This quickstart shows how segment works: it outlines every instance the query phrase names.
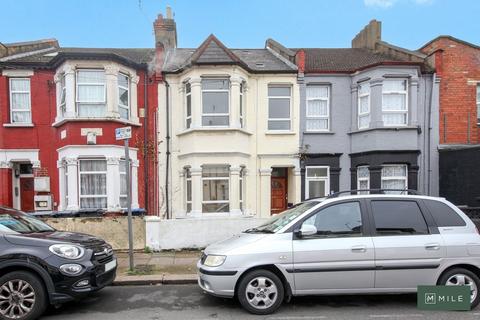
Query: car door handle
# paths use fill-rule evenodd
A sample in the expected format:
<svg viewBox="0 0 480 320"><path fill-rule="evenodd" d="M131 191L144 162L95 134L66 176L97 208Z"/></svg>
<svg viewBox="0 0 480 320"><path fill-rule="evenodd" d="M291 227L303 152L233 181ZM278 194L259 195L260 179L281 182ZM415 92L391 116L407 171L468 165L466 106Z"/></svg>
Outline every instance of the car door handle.
<svg viewBox="0 0 480 320"><path fill-rule="evenodd" d="M440 245L437 243L433 243L429 244L426 244L425 247L426 250L438 250L440 249Z"/></svg>
<svg viewBox="0 0 480 320"><path fill-rule="evenodd" d="M353 252L356 252L361 253L366 252L367 248L366 250L366 246L358 245L360 246L355 246L351 248L352 253Z"/></svg>

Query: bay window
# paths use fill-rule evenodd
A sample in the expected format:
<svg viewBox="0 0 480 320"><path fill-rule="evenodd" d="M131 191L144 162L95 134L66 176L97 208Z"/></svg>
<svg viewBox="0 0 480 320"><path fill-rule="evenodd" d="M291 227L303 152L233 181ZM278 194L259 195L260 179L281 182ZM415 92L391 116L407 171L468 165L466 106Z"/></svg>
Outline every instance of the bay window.
<svg viewBox="0 0 480 320"><path fill-rule="evenodd" d="M119 72L117 79L118 79L118 109L120 118L128 120L130 117L130 81L129 76Z"/></svg>
<svg viewBox="0 0 480 320"><path fill-rule="evenodd" d="M62 116L65 114L66 110L66 90L65 75L63 72L60 77L60 90L59 105Z"/></svg>
<svg viewBox="0 0 480 320"><path fill-rule="evenodd" d="M119 201L121 209L122 208L127 208L128 187L127 183L126 174L127 174L126 167L126 161L124 160L119 160L120 188Z"/></svg>
<svg viewBox="0 0 480 320"><path fill-rule="evenodd" d="M80 208L84 209L95 208L93 209L103 208L107 208L107 189L106 185L107 181L107 164L105 159L79 159L79 190Z"/></svg>
<svg viewBox="0 0 480 320"><path fill-rule="evenodd" d="M328 196L330 187L329 178L329 167L325 166L312 166L306 167L305 178L305 198L308 199Z"/></svg>
<svg viewBox="0 0 480 320"><path fill-rule="evenodd" d="M243 128L244 128L245 123L244 106L244 88L245 84L243 81L240 85L239 89L240 91L239 99L240 99L239 103L240 127Z"/></svg>
<svg viewBox="0 0 480 320"><path fill-rule="evenodd" d="M185 177L185 183L186 181L185 190L186 208L186 212L188 213L192 211L192 179L191 175L190 168L185 168L185 173L184 171Z"/></svg>
<svg viewBox="0 0 480 320"><path fill-rule="evenodd" d="M407 125L408 119L408 108L407 85L407 80L391 79L383 80L382 93L382 115L384 126L403 126Z"/></svg>
<svg viewBox="0 0 480 320"><path fill-rule="evenodd" d="M9 82L10 96L10 119L11 123L26 123L28 124L32 122L31 117L31 103L30 82L30 78L10 78Z"/></svg>
<svg viewBox="0 0 480 320"><path fill-rule="evenodd" d="M76 73L76 103L78 116L83 117L104 117L106 114L106 87L105 70L95 70L79 69Z"/></svg>
<svg viewBox="0 0 480 320"><path fill-rule="evenodd" d="M358 91L358 129L364 129L369 128L370 124L370 86L368 82L359 84Z"/></svg>
<svg viewBox="0 0 480 320"><path fill-rule="evenodd" d="M202 94L202 126L217 126L224 127L229 126L229 103L230 81L227 79L206 78L201 80Z"/></svg>
<svg viewBox="0 0 480 320"><path fill-rule="evenodd" d="M368 166L358 166L357 169L357 189L359 190L363 190L370 189L370 175ZM369 192L359 192L359 194L367 193Z"/></svg>
<svg viewBox="0 0 480 320"><path fill-rule="evenodd" d="M282 85L268 85L268 130L275 131L287 131L291 130L291 87Z"/></svg>
<svg viewBox="0 0 480 320"><path fill-rule="evenodd" d="M185 125L188 130L191 126L192 122L192 103L191 88L191 84L187 82L185 85L186 99L185 103L186 107L185 114L186 114L185 121L186 121Z"/></svg>
<svg viewBox="0 0 480 320"><path fill-rule="evenodd" d="M206 213L215 212L229 212L229 166L204 166L202 169L202 183L203 189L202 208L202 212Z"/></svg>
<svg viewBox="0 0 480 320"><path fill-rule="evenodd" d="M306 93L306 131L329 131L329 106L330 102L329 95L329 86L318 86L307 86Z"/></svg>
<svg viewBox="0 0 480 320"><path fill-rule="evenodd" d="M245 178L244 180L245 174L245 167L241 167L239 175L239 199L240 209L243 214L245 210L245 203L244 199L245 195Z"/></svg>
<svg viewBox="0 0 480 320"><path fill-rule="evenodd" d="M408 174L407 165L399 164L393 164L389 165L383 165L381 173L381 189L399 189L403 190L408 188ZM392 193L399 193L394 191Z"/></svg>

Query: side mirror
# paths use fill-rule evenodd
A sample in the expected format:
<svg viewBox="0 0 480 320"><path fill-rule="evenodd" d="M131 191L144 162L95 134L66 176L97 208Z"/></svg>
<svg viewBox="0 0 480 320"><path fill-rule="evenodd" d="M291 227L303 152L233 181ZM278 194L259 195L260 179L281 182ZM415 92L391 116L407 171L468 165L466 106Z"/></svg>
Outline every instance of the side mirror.
<svg viewBox="0 0 480 320"><path fill-rule="evenodd" d="M303 224L301 228L301 229L296 232L297 237L301 238L305 236L317 235L317 228L313 225L307 224Z"/></svg>

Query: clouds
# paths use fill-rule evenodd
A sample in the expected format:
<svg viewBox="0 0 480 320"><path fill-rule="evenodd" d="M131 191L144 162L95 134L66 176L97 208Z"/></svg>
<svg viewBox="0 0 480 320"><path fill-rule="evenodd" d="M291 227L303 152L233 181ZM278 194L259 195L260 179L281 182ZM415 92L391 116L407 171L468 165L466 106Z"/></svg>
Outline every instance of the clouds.
<svg viewBox="0 0 480 320"><path fill-rule="evenodd" d="M386 9L392 7L397 3L401 1L405 2L406 1L407 1L412 4L417 5L428 5L432 4L435 0L362 0L364 1L364 5L368 7L375 7L382 8Z"/></svg>

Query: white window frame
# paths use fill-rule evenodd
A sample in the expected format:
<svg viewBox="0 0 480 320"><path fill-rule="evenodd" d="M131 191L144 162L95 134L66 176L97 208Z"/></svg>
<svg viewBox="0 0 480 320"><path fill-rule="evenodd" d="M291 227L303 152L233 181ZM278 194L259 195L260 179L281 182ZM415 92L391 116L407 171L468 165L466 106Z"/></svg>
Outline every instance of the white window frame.
<svg viewBox="0 0 480 320"><path fill-rule="evenodd" d="M405 164L385 164L387 165L382 165L381 180L381 189L385 189L383 183L384 181L391 180L404 180L404 184L405 188L403 189L408 189L408 166ZM406 175L404 176L396 176L384 177L383 174L383 168L390 167L400 167L401 165L403 168L404 166Z"/></svg>
<svg viewBox="0 0 480 320"><path fill-rule="evenodd" d="M245 117L244 98L245 98L244 94L245 86L245 82L241 82L239 88L239 97L240 101L239 102L239 116L240 128L244 128L245 126Z"/></svg>
<svg viewBox="0 0 480 320"><path fill-rule="evenodd" d="M309 182L312 181L325 181L325 189L326 195L324 196L328 196L329 193L330 195L330 167L328 166L306 166L305 169L305 199L309 199ZM311 169L319 169L319 168L323 169L327 168L327 173L326 177L308 177L308 170Z"/></svg>
<svg viewBox="0 0 480 320"><path fill-rule="evenodd" d="M359 83L358 86L358 97L357 102L358 106L357 111L358 109L357 123L358 129L367 129L370 127L371 115L371 90L370 85L367 81L363 83ZM361 99L367 97L368 104L368 111L362 113L361 110ZM360 120L361 118L365 118L368 117L369 121L368 120L368 125L365 126L361 126L361 122ZM368 92L361 93L361 89L362 85L368 88Z"/></svg>
<svg viewBox="0 0 480 320"><path fill-rule="evenodd" d="M245 206L244 208L245 202L245 193L246 189L245 180L245 167L241 167L240 169L239 178L239 199L240 209L243 214L245 211Z"/></svg>
<svg viewBox="0 0 480 320"><path fill-rule="evenodd" d="M306 87L307 92L309 87L319 87L326 88L327 90L327 97L317 97L309 98L307 93L306 98L306 121L311 120L327 120L327 128L323 129L315 130L308 130L306 126L306 122L305 125L306 131L311 132L329 132L330 130L330 90L331 92L330 87L329 85L310 85ZM328 114L319 116L317 115L313 115L309 114L309 101L318 101L326 101L327 103L327 113Z"/></svg>
<svg viewBox="0 0 480 320"><path fill-rule="evenodd" d="M185 210L187 214L191 212L192 210L192 206L193 204L192 199L193 194L190 194L190 200L188 200L189 196L188 190L188 186L190 183L190 192L193 193L193 191L192 186L193 188L192 181L191 172L189 167L184 168L185 184ZM203 189L203 184L202 187Z"/></svg>
<svg viewBox="0 0 480 320"><path fill-rule="evenodd" d="M117 91L118 97L118 104L120 119L130 120L131 116L131 89L130 91L131 83L131 79L129 75L123 72L119 72L117 76L117 82L118 87ZM128 99L128 105L124 105L121 103L120 94L120 89L123 89L127 91ZM118 77L121 77L119 76L123 76L127 78L127 87L120 85L118 81ZM128 115L126 119L121 117L120 109L124 109L128 111Z"/></svg>
<svg viewBox="0 0 480 320"><path fill-rule="evenodd" d="M230 183L231 179L230 178L230 174L227 175L229 176L223 177L204 177L203 174L203 169L207 168L208 167L218 167L222 166L223 168L223 165L213 166L215 165L208 165L202 168L201 182L202 190L201 188L202 200L202 213L203 211L203 205L206 204L228 204L230 207L230 192L227 195L228 199L226 200L205 200L203 197L204 192L203 191L203 183L204 181L215 180L224 180L228 181L229 191L230 191ZM229 212L206 212L204 213L211 214L224 214ZM226 164L224 167L228 169L228 173L229 172L229 168Z"/></svg>
<svg viewBox="0 0 480 320"><path fill-rule="evenodd" d="M10 123L21 124L31 124L32 122L32 118L31 97L31 83L30 78L24 77L11 77L13 78L9 78L9 84L10 112ZM28 99L28 103L29 103L28 109L14 109L13 102L13 95L14 93L25 94L27 93L29 97ZM29 84L29 90L27 91L23 91L13 90L12 82L16 80L27 80ZM15 112L24 113L29 113L29 120L25 122L14 122L13 119L13 115Z"/></svg>
<svg viewBox="0 0 480 320"><path fill-rule="evenodd" d="M191 84L188 82L186 82L185 85L185 127L186 129L190 129L192 125L192 95ZM190 116L188 113L188 97L190 97ZM188 92L187 89L189 86L190 90ZM202 107L203 109L203 104ZM189 123L190 120L190 125Z"/></svg>
<svg viewBox="0 0 480 320"><path fill-rule="evenodd" d="M476 90L476 98L477 116L477 124L479 124L480 126L480 83L477 83Z"/></svg>
<svg viewBox="0 0 480 320"><path fill-rule="evenodd" d="M224 78L210 78L206 77L201 80L227 80L229 83L229 88L227 89L203 89L202 85L201 87L201 109L202 112L201 117L201 126L207 128L222 128L229 127L230 125L230 114L231 110L230 105L230 94L231 96L230 89L231 85L230 84L230 79L226 77ZM203 93L205 92L227 92L228 96L227 101L228 113L204 113L203 110ZM212 126L204 125L203 122L203 117L214 117L227 116L228 118L228 124L226 125L218 125Z"/></svg>
<svg viewBox="0 0 480 320"><path fill-rule="evenodd" d="M106 95L107 87L107 83L106 78L104 83L83 83L79 84L78 81L78 76L79 72L97 72L101 71L105 73L105 69L97 68L99 69L87 69L79 68L81 69L76 69L75 74L75 80L76 100L75 98L76 105L76 109L77 117L80 117L79 112L79 104L85 104L94 105L96 104L105 106L105 113L107 110L107 102ZM83 101L79 100L79 86L83 86L81 85L90 86L103 86L103 101L89 102L91 101ZM106 114L102 115L98 118L102 118L106 116Z"/></svg>
<svg viewBox="0 0 480 320"><path fill-rule="evenodd" d="M267 93L268 97L267 106L268 117L267 122L267 131L272 132L290 132L293 130L292 125L292 93L293 89L291 85L285 84L270 84L267 86ZM269 105L270 99L285 99L288 98L289 100L289 113L290 117L288 118L270 118L269 109ZM288 96L270 96L268 92L268 89L272 87L273 88L275 88L279 87L286 88L286 87L290 88L290 95ZM289 124L290 129L270 129L269 126L270 121L289 121L290 125Z"/></svg>
<svg viewBox="0 0 480 320"><path fill-rule="evenodd" d="M407 126L409 121L409 105L408 86L409 84L408 79L398 78L392 78L390 79L386 79L382 82L384 83L390 81L405 81L405 90L401 90L393 91L392 90L386 91L383 90L383 83L382 85L382 121L384 114L405 114L405 124L384 124L384 126L389 127L396 127ZM390 94L405 95L405 110L384 110L384 95L388 95Z"/></svg>
<svg viewBox="0 0 480 320"><path fill-rule="evenodd" d="M123 174L125 177L127 173L127 165L126 160L122 158L122 159L119 160L119 179L120 184L122 180L121 178ZM127 209L126 207L122 207L121 205L122 201L121 200L122 198L127 199L128 197L128 184L127 187L127 192L126 194L122 194L121 191L121 186L119 189L119 204L122 209ZM125 164L123 167L125 170L126 171L122 171L122 163L123 161ZM131 161L130 162L131 164ZM130 176L131 178L131 175Z"/></svg>
<svg viewBox="0 0 480 320"><path fill-rule="evenodd" d="M59 108L62 114L62 118L66 112L66 80L65 73L62 73L60 76L60 81L59 79L60 87L59 104ZM62 102L63 100L63 104Z"/></svg>
<svg viewBox="0 0 480 320"><path fill-rule="evenodd" d="M367 188L365 189L370 189L370 175L369 166L365 165L362 165L357 167L357 190L364 190L360 188L360 182L368 181L367 182ZM360 177L358 174L358 173L361 168L366 168L368 171L368 177ZM364 192L358 192L358 194L367 194L370 192L366 191Z"/></svg>
<svg viewBox="0 0 480 320"><path fill-rule="evenodd" d="M108 176L107 172L108 168L107 167L109 165L106 165L106 169L105 171L81 171L81 161L96 161L100 160L106 162L106 159L102 158L79 158L78 161L78 198L79 200L78 205L80 209L83 209L81 203L81 199L84 198L105 198L106 200L107 208L108 206L108 191L103 195L82 195L81 192L81 178L82 174L88 175L89 174L104 174L106 178L105 182L106 184L106 190L108 186ZM101 209L108 209L106 208L98 208Z"/></svg>

